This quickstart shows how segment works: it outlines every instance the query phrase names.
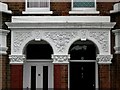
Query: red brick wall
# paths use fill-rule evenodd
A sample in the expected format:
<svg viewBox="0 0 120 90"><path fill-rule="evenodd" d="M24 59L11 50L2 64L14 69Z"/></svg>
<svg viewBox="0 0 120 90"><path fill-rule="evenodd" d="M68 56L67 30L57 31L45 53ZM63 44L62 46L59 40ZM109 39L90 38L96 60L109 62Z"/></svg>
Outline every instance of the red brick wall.
<svg viewBox="0 0 120 90"><path fill-rule="evenodd" d="M53 15L60 16L69 16L69 12L71 8L71 3L69 2L52 2L51 5L51 11L53 11Z"/></svg>
<svg viewBox="0 0 120 90"><path fill-rule="evenodd" d="M23 86L23 65L11 65L10 68L11 73L10 71L10 78L11 76L10 80L11 78L10 85L10 89L13 90L22 90Z"/></svg>
<svg viewBox="0 0 120 90"><path fill-rule="evenodd" d="M108 88L112 87L113 88L117 88L117 90L119 90L120 86L120 71L120 56L118 55L114 55L114 59L113 58L111 66L109 69L109 65L99 65L99 80L100 88ZM68 70L68 66L66 65L55 65L54 68L54 82L55 88L64 88L68 87ZM22 88L22 75L23 71L22 70L22 66L18 65L11 65L11 83L11 88ZM59 3L57 2L53 3L52 1L51 6L51 11L53 11L53 17L54 15L59 16L69 16L69 12L71 9L71 4L70 2L64 3ZM23 2L14 2L16 0L12 0L13 2L7 2L9 6L9 9L13 11L13 15L22 15L22 11L26 10L25 9L25 3ZM113 4L115 3L109 2L103 3L98 2L100 3L97 3L97 10L100 11L100 15L107 16L105 15L110 15L109 11L113 9ZM120 13L116 14L111 14L112 19L110 20L116 22L117 22L115 28L120 28ZM114 54L114 48L113 50L114 44L114 35L112 35L112 45L111 50L112 48L112 53ZM5 82L8 81L9 81L9 70L8 71L7 77L8 79L1 85L5 85ZM6 73L3 73L4 76L3 79L5 79L6 75L4 75ZM109 76L111 72L111 79ZM13 78L15 77L19 77L20 75L20 78ZM9 69L9 65L7 63L8 68ZM10 19L5 18L7 19L5 21ZM17 81L17 83L13 82L16 81ZM5 28L6 28L5 24L4 27ZM9 48L9 52L10 54L10 50ZM1 61L4 60L3 58ZM8 43L10 41L9 39ZM5 69L2 70L5 71ZM4 14L3 16L5 16ZM9 38L10 40L10 37Z"/></svg>
<svg viewBox="0 0 120 90"><path fill-rule="evenodd" d="M113 4L115 3L111 2L98 2L97 5L97 11L100 11L100 15L104 16L109 15L110 15L110 10L113 10Z"/></svg>
<svg viewBox="0 0 120 90"><path fill-rule="evenodd" d="M114 54L114 57L113 62L111 66L111 90L120 90L120 54Z"/></svg>
<svg viewBox="0 0 120 90"><path fill-rule="evenodd" d="M99 86L100 90L110 90L110 65L99 65Z"/></svg>
<svg viewBox="0 0 120 90"><path fill-rule="evenodd" d="M50 10L53 11L53 14L51 15L55 16L53 15L58 16L69 16L69 11L71 11L71 2L51 2L50 6L51 4ZM9 9L13 11L13 15L22 15L22 11L26 10L25 9L25 4L24 0L20 1L22 2L7 2L8 6L9 4ZM111 2L97 2L97 10L100 11L100 15L109 15L109 11L113 9L113 4L115 3ZM12 0L14 1L16 0Z"/></svg>
<svg viewBox="0 0 120 90"><path fill-rule="evenodd" d="M6 78L7 78L6 75L7 77L6 72L6 66L7 68L6 64L7 60L7 56L5 55L1 55L0 58L0 89L6 89L7 88L6 85L7 81Z"/></svg>
<svg viewBox="0 0 120 90"><path fill-rule="evenodd" d="M54 65L54 86L55 90L67 90L68 88L68 65Z"/></svg>

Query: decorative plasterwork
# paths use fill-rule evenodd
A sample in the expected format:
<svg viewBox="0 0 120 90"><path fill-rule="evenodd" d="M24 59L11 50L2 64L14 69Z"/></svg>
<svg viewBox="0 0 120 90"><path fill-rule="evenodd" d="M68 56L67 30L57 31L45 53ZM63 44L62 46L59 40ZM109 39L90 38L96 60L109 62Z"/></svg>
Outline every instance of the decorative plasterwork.
<svg viewBox="0 0 120 90"><path fill-rule="evenodd" d="M39 41L42 39L46 41L51 44L54 52L54 54L68 54L68 50L71 45L74 42L79 39L82 39L80 40L85 41L86 39L90 40L95 43L99 50L100 50L99 52L100 54L104 53L108 53L109 55L110 51L109 49L110 47L110 40L109 35L110 37L109 31L105 30L107 31L100 30L102 31L95 29L97 30L91 31L93 30L81 29L82 30L77 29L73 31L74 30L66 31L62 31L55 29L57 30L52 31L44 30L46 31L42 30L32 30L26 31L28 30L24 31L12 31L13 33L12 32L13 38L12 36L13 41L12 39L12 45L14 45L10 48L12 48L12 53L10 54L22 54L22 52L25 46L28 42L32 40Z"/></svg>
<svg viewBox="0 0 120 90"><path fill-rule="evenodd" d="M97 55L97 58L98 64L111 64L112 62L111 61L113 57L113 55Z"/></svg>
<svg viewBox="0 0 120 90"><path fill-rule="evenodd" d="M66 64L70 62L68 60L70 59L70 55L52 55L53 63L56 64L60 63L61 65L61 63Z"/></svg>
<svg viewBox="0 0 120 90"><path fill-rule="evenodd" d="M15 52L19 52L19 50L22 44L26 39L31 37L32 35L32 33L28 31L24 32L14 32L14 33L13 37L14 35L13 40L13 45L14 49L13 47L14 51Z"/></svg>
<svg viewBox="0 0 120 90"><path fill-rule="evenodd" d="M9 55L10 63L11 64L23 64L25 59L25 56L23 55Z"/></svg>
<svg viewBox="0 0 120 90"><path fill-rule="evenodd" d="M59 16L61 17L53 16L30 16L16 16L12 17L12 22L10 22L6 23L11 30L12 31L11 35L12 39L11 49L11 54L14 55L22 55L25 48L24 47L32 40L40 41L41 39L44 40L50 44L53 49L54 53L52 54L57 55L61 55L63 56L57 56L56 57L54 60L54 62L68 62L69 61L64 61L64 59L60 59L64 56L63 55L67 55L70 47L75 41L79 40L79 39L83 41L88 40L92 41L97 47L100 55L109 55L111 54L110 49L110 30L115 24L113 21L111 24L110 19L110 17L106 16L82 16L64 16L66 17ZM58 57L59 57L58 61L56 61L56 59ZM67 60L66 58L65 60Z"/></svg>
<svg viewBox="0 0 120 90"><path fill-rule="evenodd" d="M97 42L101 45L103 52L108 52L109 48L109 41L110 43L109 38L109 32L101 31L97 32L99 31L92 31L88 34L90 34L90 37L95 38L93 39L97 40Z"/></svg>
<svg viewBox="0 0 120 90"><path fill-rule="evenodd" d="M55 44L55 48L57 48L57 52L59 53L64 52L65 49L67 45L70 41L71 40L76 37L78 33L76 32L71 31L73 32L65 32L67 31L61 32L56 32L58 31L54 32L45 32L45 37L51 39L51 41Z"/></svg>
<svg viewBox="0 0 120 90"><path fill-rule="evenodd" d="M86 39L88 35L87 36L88 31L86 30L81 30L80 33L81 39L82 41L86 41Z"/></svg>
<svg viewBox="0 0 120 90"><path fill-rule="evenodd" d="M36 41L40 41L42 37L42 31L38 30L34 30L36 31L32 31L34 38Z"/></svg>

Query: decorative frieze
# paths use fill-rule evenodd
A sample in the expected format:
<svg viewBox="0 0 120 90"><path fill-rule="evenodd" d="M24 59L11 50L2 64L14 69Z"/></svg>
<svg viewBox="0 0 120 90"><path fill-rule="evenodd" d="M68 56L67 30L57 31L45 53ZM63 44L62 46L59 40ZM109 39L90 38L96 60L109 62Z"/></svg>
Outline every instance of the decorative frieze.
<svg viewBox="0 0 120 90"><path fill-rule="evenodd" d="M11 64L23 64L25 60L25 56L23 55L9 55L10 63Z"/></svg>
<svg viewBox="0 0 120 90"><path fill-rule="evenodd" d="M97 58L98 64L111 64L112 62L111 61L113 57L113 55L98 55Z"/></svg>
<svg viewBox="0 0 120 90"><path fill-rule="evenodd" d="M66 46L70 41L71 40L74 38L75 38L78 33L76 32L59 32L55 31L57 32L45 32L45 37L49 39L54 43L56 48L57 48L57 52L61 52L59 53L63 52L64 52L64 51L66 47Z"/></svg>
<svg viewBox="0 0 120 90"><path fill-rule="evenodd" d="M58 63L56 64L60 63L61 65L61 63L66 64L64 63L69 63L68 59L69 60L70 59L70 55L52 55L53 63Z"/></svg>
<svg viewBox="0 0 120 90"><path fill-rule="evenodd" d="M101 47L103 51L104 52L108 52L109 48L109 32L99 31L101 32L95 31L91 31L90 33L90 37L94 38L101 46Z"/></svg>

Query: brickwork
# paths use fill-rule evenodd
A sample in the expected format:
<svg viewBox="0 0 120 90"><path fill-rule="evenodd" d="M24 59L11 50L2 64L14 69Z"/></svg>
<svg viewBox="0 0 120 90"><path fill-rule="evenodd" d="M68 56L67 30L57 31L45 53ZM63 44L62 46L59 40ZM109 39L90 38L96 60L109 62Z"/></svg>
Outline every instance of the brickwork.
<svg viewBox="0 0 120 90"><path fill-rule="evenodd" d="M11 65L10 68L11 73L10 74L11 77L9 78L11 79L10 84L10 88L13 90L22 90L23 86L23 65Z"/></svg>
<svg viewBox="0 0 120 90"><path fill-rule="evenodd" d="M114 28L117 29L119 29L120 27L120 12L116 13L111 14L111 20L112 22L116 22L116 24Z"/></svg>
<svg viewBox="0 0 120 90"><path fill-rule="evenodd" d="M120 55L118 54L114 54L113 64L111 66L111 89L114 90L119 90L120 88Z"/></svg>
<svg viewBox="0 0 120 90"><path fill-rule="evenodd" d="M51 11L53 11L53 15L58 16L69 16L69 12L71 8L71 3L69 2L52 2L51 5Z"/></svg>
<svg viewBox="0 0 120 90"><path fill-rule="evenodd" d="M67 90L68 88L68 65L54 65L54 86L55 90Z"/></svg>
<svg viewBox="0 0 120 90"><path fill-rule="evenodd" d="M97 11L100 11L100 15L105 16L111 15L110 14L110 10L113 10L113 7L114 3L112 2L98 2L97 5Z"/></svg>
<svg viewBox="0 0 120 90"><path fill-rule="evenodd" d="M7 60L7 56L5 55L1 55L0 60L0 89L4 89L3 90L7 88L7 72L6 74L7 69L6 71L7 65L6 64Z"/></svg>
<svg viewBox="0 0 120 90"><path fill-rule="evenodd" d="M99 86L100 90L110 90L110 66L108 65L99 65Z"/></svg>
<svg viewBox="0 0 120 90"><path fill-rule="evenodd" d="M8 9L12 11L12 15L22 15L22 11L26 10L25 9L25 4L24 0L23 1L21 0L20 2L16 1L18 2L14 2L15 0L12 2L6 2L8 5Z"/></svg>
<svg viewBox="0 0 120 90"><path fill-rule="evenodd" d="M53 11L53 14L51 15L56 16L69 16L69 11L71 11L71 2L51 2L50 5L50 10ZM15 15L22 15L22 11L25 11L25 4L24 0L20 1L22 2L6 2L9 6L9 10L12 10L14 16ZM98 2L97 5L97 11L100 11L100 15L104 16L105 15L109 15L110 14L109 11L113 9L113 4L115 3L111 2ZM79 15L81 16L80 13ZM83 17L83 14L82 15Z"/></svg>
<svg viewBox="0 0 120 90"><path fill-rule="evenodd" d="M114 60L113 58L111 66L107 65L99 65L99 82L100 90L108 89L109 90L110 88L114 90L119 90L120 88L120 55L114 55ZM2 56L4 57L0 58L0 87L5 88L10 88L8 87L15 88L22 88L22 73L23 73L22 69L23 69L22 65L11 65L11 67L10 68L8 56L6 57L7 56ZM54 84L55 90L60 89L64 90L63 89L67 90L68 86L68 65L54 65ZM115 3L109 2L98 2L97 5L97 11L100 11L100 16L106 16L111 15L111 21L113 22L117 22L117 23L114 28L120 28L120 13L110 14L109 11L113 9L113 4ZM51 2L50 6L51 4L50 10L53 11L52 17L53 16L69 16L69 11L71 11L71 3L69 2L59 3L61 2ZM12 10L12 15L22 15L22 11L26 10L25 9L25 2L18 2L14 2L16 0L12 0L13 2L6 2L9 6L9 10ZM4 22L9 22L11 18L11 15L9 14L2 13L2 28L7 29L8 29ZM112 41L111 49L112 55L115 52L113 48L115 44L115 40L114 35L111 31L111 43ZM8 52L8 55L10 54L11 34L9 32L7 39L7 45L9 48L7 52ZM84 16L83 14L82 16Z"/></svg>
<svg viewBox="0 0 120 90"><path fill-rule="evenodd" d="M10 68L8 67L10 67L8 55L10 54L10 50L11 44L10 45L11 41L11 37L10 39L11 34L9 32L9 36L7 36L7 46L8 48L7 55L2 55L1 59L1 63L0 64L2 67L2 72L3 70L2 74L3 78L2 76L2 84L1 82L3 89L7 89L10 88ZM10 22L11 20L11 14L4 13L0 13L2 16L2 28L8 30L9 30L6 24L4 23L6 22ZM9 39L8 40L8 38L9 38ZM8 44L8 42L9 42L9 43Z"/></svg>

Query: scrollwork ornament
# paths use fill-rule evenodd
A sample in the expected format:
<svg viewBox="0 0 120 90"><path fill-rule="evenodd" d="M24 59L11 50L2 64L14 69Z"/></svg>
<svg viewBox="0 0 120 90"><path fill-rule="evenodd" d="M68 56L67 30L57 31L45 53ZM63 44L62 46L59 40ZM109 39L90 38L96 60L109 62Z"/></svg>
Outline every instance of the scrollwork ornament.
<svg viewBox="0 0 120 90"><path fill-rule="evenodd" d="M111 61L113 57L113 55L98 55L97 58L98 63L101 64L111 64Z"/></svg>
<svg viewBox="0 0 120 90"><path fill-rule="evenodd" d="M46 39L47 38L52 40L52 41L55 45L58 51L59 52L63 52L66 46L66 44L68 44L69 43L71 39L75 38L77 34L77 32L45 32Z"/></svg>
<svg viewBox="0 0 120 90"><path fill-rule="evenodd" d="M108 32L90 32L90 37L91 37L97 40L98 42L102 47L102 49L104 52L108 52L108 47L109 43L108 45L109 40L109 36Z"/></svg>
<svg viewBox="0 0 120 90"><path fill-rule="evenodd" d="M13 40L14 38L13 42L14 50L13 48L14 52L18 52L20 48L20 47L24 41L28 38L32 36L31 32L14 32L14 36Z"/></svg>

